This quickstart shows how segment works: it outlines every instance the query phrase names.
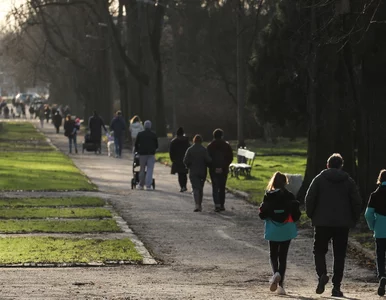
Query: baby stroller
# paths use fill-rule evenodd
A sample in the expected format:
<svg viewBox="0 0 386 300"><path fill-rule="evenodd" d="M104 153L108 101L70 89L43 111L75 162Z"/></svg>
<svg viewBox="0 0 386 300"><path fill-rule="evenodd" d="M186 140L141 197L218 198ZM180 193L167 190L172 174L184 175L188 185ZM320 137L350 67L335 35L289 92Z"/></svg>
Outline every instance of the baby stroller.
<svg viewBox="0 0 386 300"><path fill-rule="evenodd" d="M85 150L89 152L93 152L101 154L101 142L99 141L95 141L91 140L90 134L86 134L84 137L84 140L82 144L82 152L83 154Z"/></svg>
<svg viewBox="0 0 386 300"><path fill-rule="evenodd" d="M139 183L140 182L139 177L139 169L137 172L136 167L140 166L139 154L137 153L134 154L133 164L132 169L133 167L133 177L131 181L131 188L134 189ZM153 178L152 183L152 187L154 191L155 188L155 179ZM145 174L146 176L146 173Z"/></svg>

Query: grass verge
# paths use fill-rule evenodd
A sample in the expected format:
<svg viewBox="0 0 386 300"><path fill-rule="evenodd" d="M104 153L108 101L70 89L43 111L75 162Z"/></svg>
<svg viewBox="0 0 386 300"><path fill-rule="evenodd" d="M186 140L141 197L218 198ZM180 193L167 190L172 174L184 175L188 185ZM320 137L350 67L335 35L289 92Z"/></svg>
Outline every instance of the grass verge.
<svg viewBox="0 0 386 300"><path fill-rule="evenodd" d="M0 210L0 219L34 219L57 218L84 218L88 219L107 218L111 218L112 216L110 211L104 208L15 208L8 209L10 208Z"/></svg>
<svg viewBox="0 0 386 300"><path fill-rule="evenodd" d="M56 198L12 198L0 199L0 207L82 207L86 206L91 207L99 207L105 205L105 201L97 197L86 197L80 197Z"/></svg>
<svg viewBox="0 0 386 300"><path fill-rule="evenodd" d="M98 262L105 263L109 261L130 261L138 263L142 261L142 256L136 250L133 243L128 239L112 240L90 239L74 239L46 237L18 237L16 238L0 238L0 264L40 263L91 263Z"/></svg>
<svg viewBox="0 0 386 300"><path fill-rule="evenodd" d="M78 220L0 220L0 233L8 233L6 234L15 233L91 233L114 232L120 232L121 230L114 219L94 220L80 219Z"/></svg>

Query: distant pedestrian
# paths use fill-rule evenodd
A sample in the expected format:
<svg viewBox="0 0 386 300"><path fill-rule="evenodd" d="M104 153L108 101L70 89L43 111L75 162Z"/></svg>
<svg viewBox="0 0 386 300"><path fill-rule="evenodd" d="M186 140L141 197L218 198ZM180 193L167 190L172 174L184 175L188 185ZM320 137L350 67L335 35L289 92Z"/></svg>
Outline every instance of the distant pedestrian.
<svg viewBox="0 0 386 300"><path fill-rule="evenodd" d="M122 111L118 110L110 125L110 130L114 132L114 136L115 156L117 158L121 158L123 145L124 135L124 133L126 129L126 125L124 120L122 116Z"/></svg>
<svg viewBox="0 0 386 300"><path fill-rule="evenodd" d="M31 106L29 107L30 119L33 119L35 112L35 110L33 106Z"/></svg>
<svg viewBox="0 0 386 300"><path fill-rule="evenodd" d="M378 295L383 297L385 294L386 277L385 268L386 240L386 170L384 169L380 171L377 182L378 186L376 190L371 194L369 200L368 205L366 209L365 216L369 229L373 231L374 233L376 248L376 263L377 275L379 280Z"/></svg>
<svg viewBox="0 0 386 300"><path fill-rule="evenodd" d="M197 134L193 139L193 145L188 148L184 157L183 161L186 166L189 170L189 178L192 185L195 204L194 212L202 212L203 190L207 175L207 170L208 164L212 161L208 153L206 148L202 144L202 137Z"/></svg>
<svg viewBox="0 0 386 300"><path fill-rule="evenodd" d="M78 153L77 146L77 130L76 125L74 120L72 119L70 114L69 113L66 117L64 125L64 134L67 138L68 137L69 147L69 151L70 155L72 152L72 144L74 145L75 153Z"/></svg>
<svg viewBox="0 0 386 300"><path fill-rule="evenodd" d="M332 284L333 282L332 296L339 297L344 297L341 288L341 282L343 278L344 268L348 241L349 229L354 227L359 218L362 206L362 202L356 185L354 181L347 173L342 170L343 164L343 159L340 154L334 153L327 159L327 168L314 178L307 192L305 199L305 203L307 216L311 219L314 227L314 245L313 249L316 271L319 278L316 290L316 294L322 294L329 279L327 275L326 258L326 254L328 251L328 243L332 240L334 262Z"/></svg>
<svg viewBox="0 0 386 300"><path fill-rule="evenodd" d="M56 133L59 133L60 129L60 128L62 125L62 117L59 112L60 111L56 111L53 117L52 118L53 123L55 128L56 128Z"/></svg>
<svg viewBox="0 0 386 300"><path fill-rule="evenodd" d="M135 144L138 133L144 130L144 128L140 119L136 114L130 121L130 125L129 129L131 133L132 143L133 147L133 151L134 153Z"/></svg>
<svg viewBox="0 0 386 300"><path fill-rule="evenodd" d="M207 147L208 152L212 160L209 170L212 183L213 197L216 212L225 211L225 194L227 177L229 172L229 166L232 162L233 158L233 152L231 147L228 142L223 139L223 130L217 128L213 133L213 140Z"/></svg>
<svg viewBox="0 0 386 300"><path fill-rule="evenodd" d="M44 126L45 113L44 108L42 105L39 110L39 114L38 114L40 122L40 127L43 128Z"/></svg>
<svg viewBox="0 0 386 300"><path fill-rule="evenodd" d="M49 123L50 116L51 110L48 104L47 106L46 104L45 109L45 115L46 123Z"/></svg>
<svg viewBox="0 0 386 300"><path fill-rule="evenodd" d="M103 120L97 113L98 112L94 111L93 116L90 117L88 123L88 127L90 131L90 138L92 142L98 145L99 145L100 149L101 149L102 127L107 134L107 130Z"/></svg>
<svg viewBox="0 0 386 300"><path fill-rule="evenodd" d="M140 167L140 175L139 173L140 180L139 184L136 188L143 190L145 185L147 190L152 190L153 173L155 161L155 153L158 148L158 140L157 136L151 129L152 123L148 119L144 124L144 131L139 132L136 139L135 148L135 152L139 153Z"/></svg>
<svg viewBox="0 0 386 300"><path fill-rule="evenodd" d="M299 207L299 202L295 200L295 196L285 188L289 181L286 175L280 172L275 172L268 184L263 201L260 207L259 217L265 221L265 231L264 235L265 239L269 241L270 257L270 261L273 272L273 275L270 281L270 291L277 291L281 295L285 295L284 284L284 280L286 269L288 252L291 240L297 236L297 228L295 222L299 220L301 213Z"/></svg>
<svg viewBox="0 0 386 300"><path fill-rule="evenodd" d="M184 192L187 191L187 178L188 170L185 165L183 161L186 151L190 146L189 140L185 135L182 127L179 127L176 133L176 137L172 140L170 144L169 155L172 162L171 174L178 174L178 180L180 187L180 192Z"/></svg>

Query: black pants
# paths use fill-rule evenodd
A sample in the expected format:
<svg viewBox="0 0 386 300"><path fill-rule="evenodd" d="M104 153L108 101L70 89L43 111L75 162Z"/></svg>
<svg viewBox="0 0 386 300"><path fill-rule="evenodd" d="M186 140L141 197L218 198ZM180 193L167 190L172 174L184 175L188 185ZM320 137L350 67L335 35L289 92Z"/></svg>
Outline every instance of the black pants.
<svg viewBox="0 0 386 300"><path fill-rule="evenodd" d="M316 269L317 274L319 277L324 274L327 274L326 259L326 254L328 251L328 245L331 239L332 240L333 254L334 261L333 264L333 275L332 282L335 287L340 287L341 282L343 277L345 260L347 248L348 240L349 229L341 227L328 227L316 226L314 232L314 250L313 250Z"/></svg>
<svg viewBox="0 0 386 300"><path fill-rule="evenodd" d="M291 240L287 240L289 241L277 242L273 241L269 241L270 255L270 261L273 272L274 273L279 272L281 276L281 280L279 283L280 286L283 286L284 278L286 270L287 260L287 256Z"/></svg>
<svg viewBox="0 0 386 300"><path fill-rule="evenodd" d="M178 173L178 181L181 188L186 188L187 184L187 173Z"/></svg>
<svg viewBox="0 0 386 300"><path fill-rule="evenodd" d="M56 133L59 133L59 126L55 126L56 130Z"/></svg>
<svg viewBox="0 0 386 300"><path fill-rule="evenodd" d="M222 173L216 174L218 173L211 172L210 175L212 183L212 190L213 200L216 208L217 207L224 207L225 201L225 192L227 177L227 173Z"/></svg>
<svg viewBox="0 0 386 300"><path fill-rule="evenodd" d="M376 238L376 256L377 274L379 279L382 279L380 278L385 277L385 262L386 242L386 238Z"/></svg>

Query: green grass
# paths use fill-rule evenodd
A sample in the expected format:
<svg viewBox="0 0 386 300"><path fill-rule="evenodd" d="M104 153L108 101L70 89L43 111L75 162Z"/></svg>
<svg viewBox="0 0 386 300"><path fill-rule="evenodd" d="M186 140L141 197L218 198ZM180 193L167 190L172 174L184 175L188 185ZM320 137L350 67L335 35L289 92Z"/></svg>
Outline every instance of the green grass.
<svg viewBox="0 0 386 300"><path fill-rule="evenodd" d="M21 237L17 238L0 238L0 264L42 263L88 263L99 262L104 263L110 261L124 261L141 262L142 258L135 248L133 243L129 239L111 240L89 239L84 240L80 239L54 238L50 237Z"/></svg>
<svg viewBox="0 0 386 300"><path fill-rule="evenodd" d="M0 199L0 207L70 207L68 206L74 207L78 207L87 206L91 207L98 206L105 206L105 200L95 197L68 197L66 198L12 198Z"/></svg>
<svg viewBox="0 0 386 300"><path fill-rule="evenodd" d="M66 220L68 221L60 220L0 220L0 233L35 233L39 232L43 233L88 233L111 232L120 232L120 229L114 220L110 219L104 220L90 220L80 219L78 220Z"/></svg>
<svg viewBox="0 0 386 300"><path fill-rule="evenodd" d="M0 210L0 219L33 219L56 218L95 218L93 219L102 218L111 218L112 216L110 211L104 208L32 208L12 208L4 209Z"/></svg>
<svg viewBox="0 0 386 300"><path fill-rule="evenodd" d="M2 153L0 157L0 189L4 191L17 190L95 190L96 188L75 166L71 160L63 154L57 151L44 152L44 154L37 152L12 152Z"/></svg>

